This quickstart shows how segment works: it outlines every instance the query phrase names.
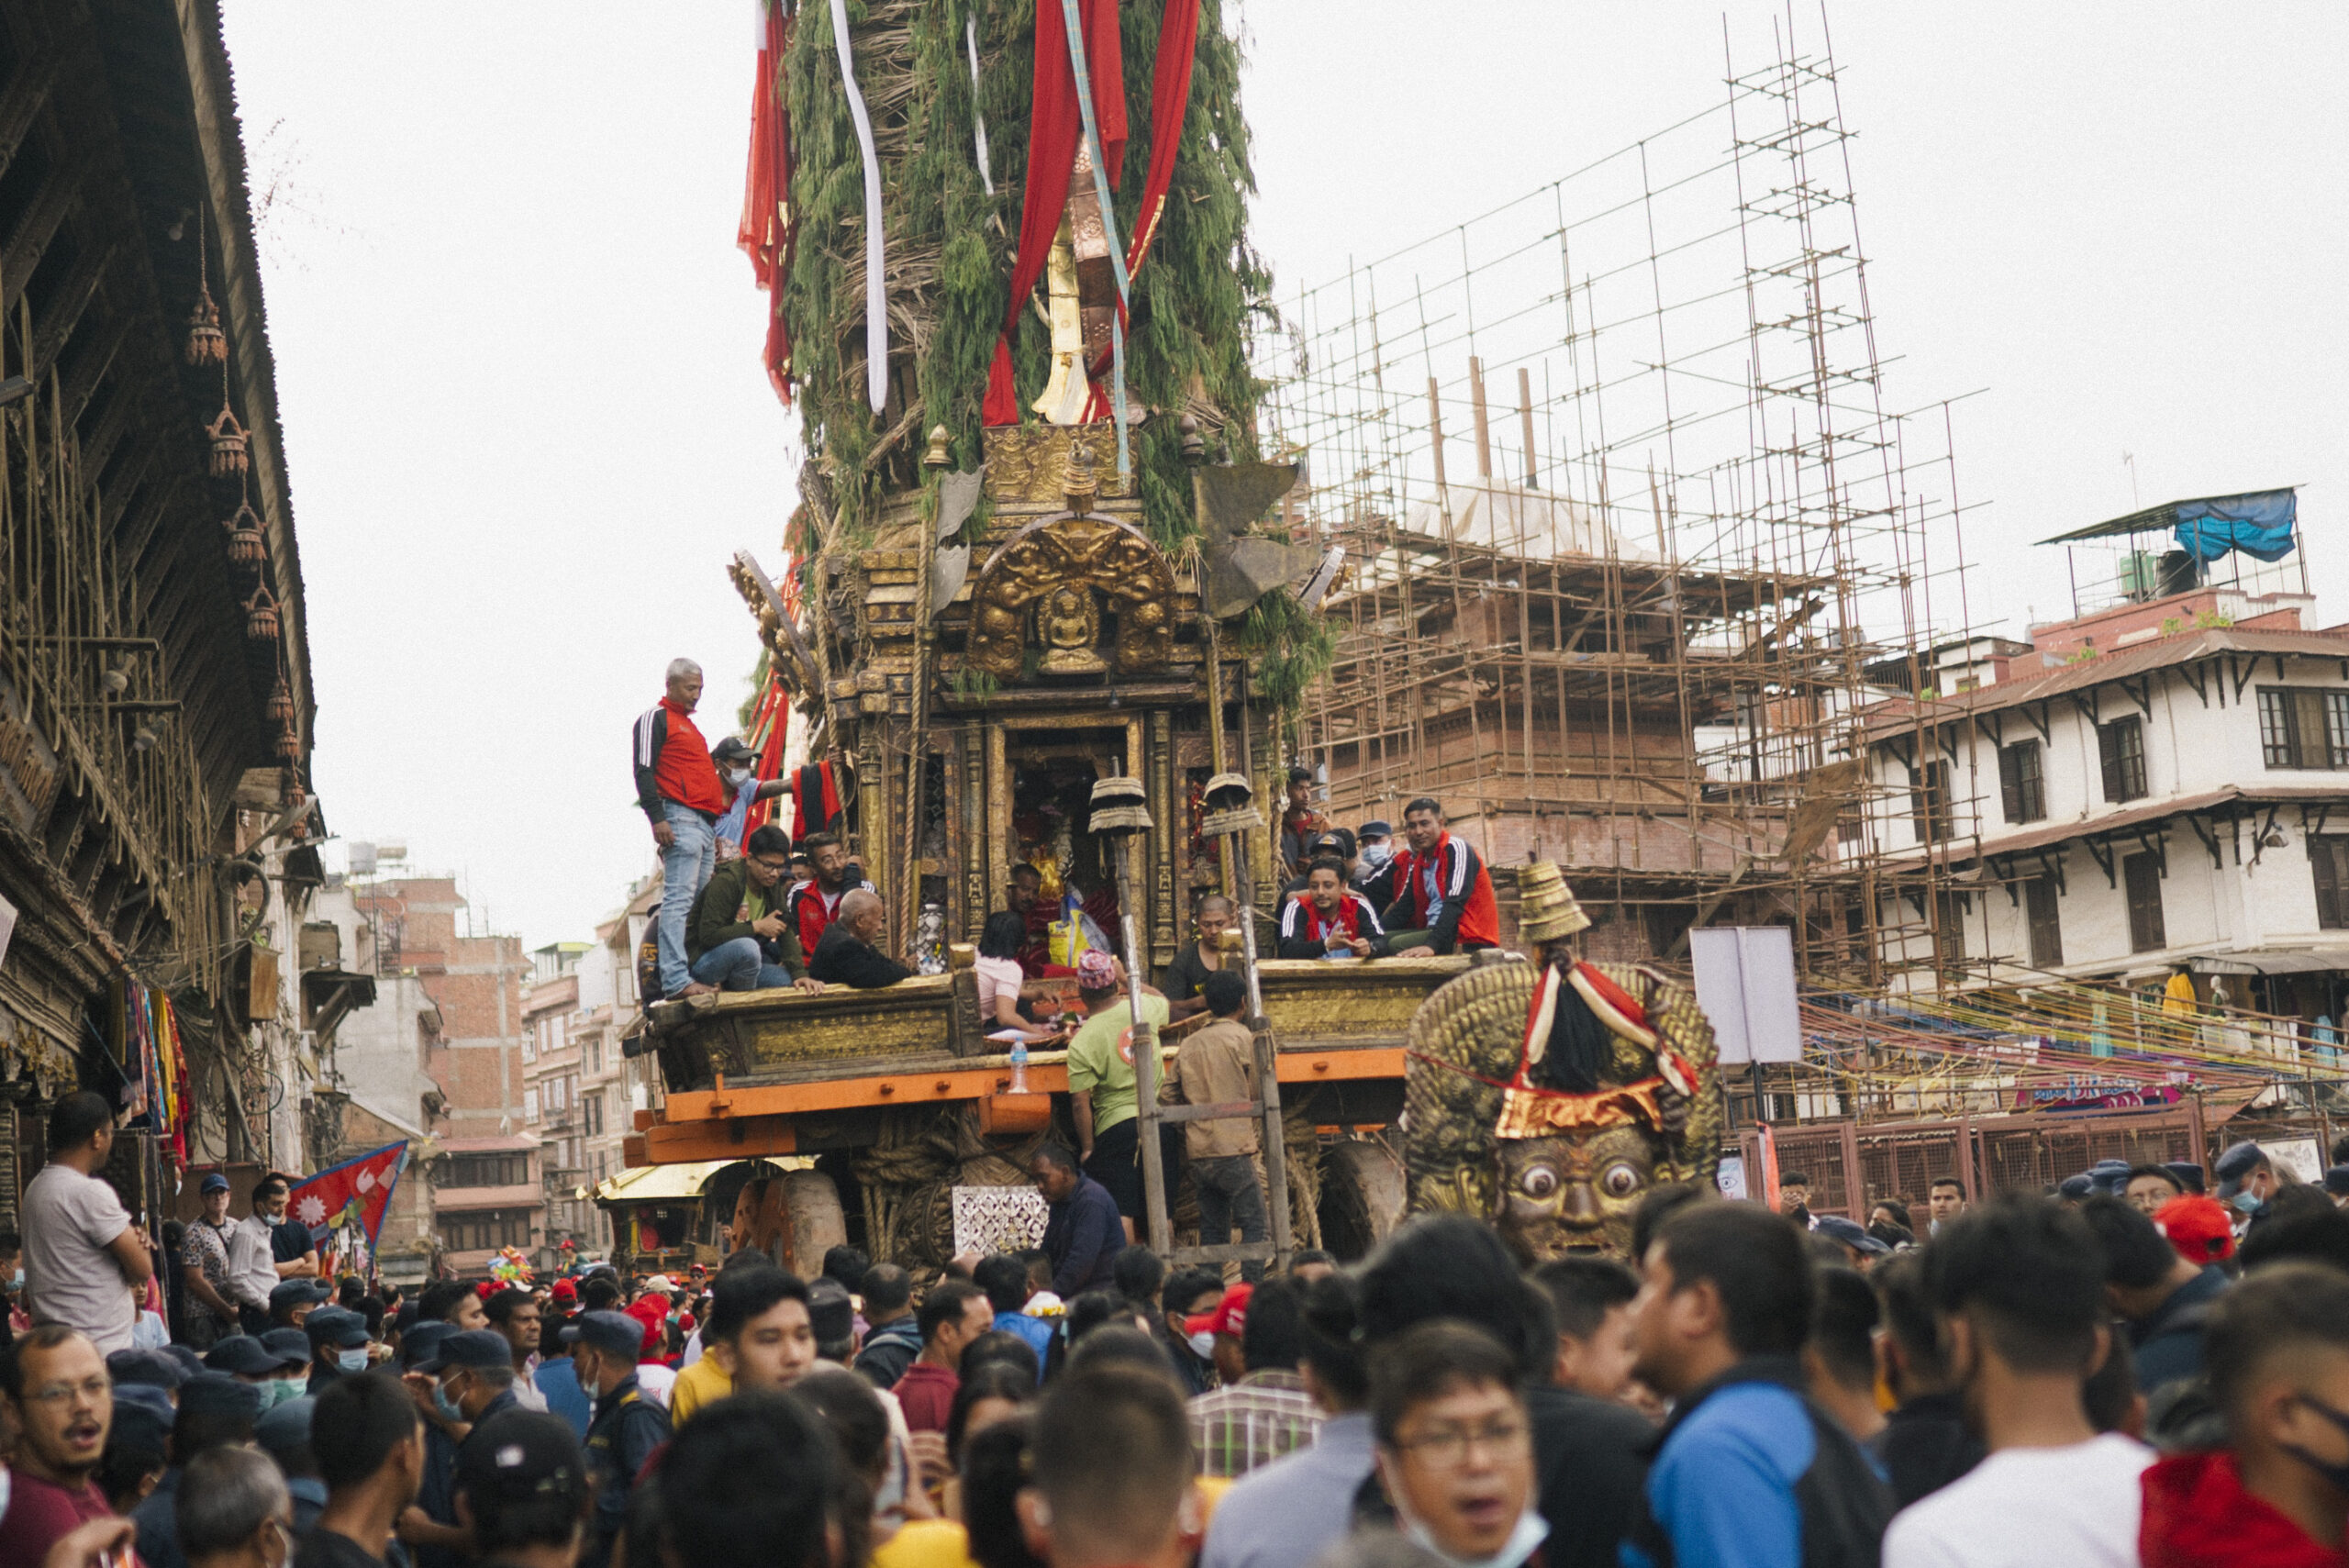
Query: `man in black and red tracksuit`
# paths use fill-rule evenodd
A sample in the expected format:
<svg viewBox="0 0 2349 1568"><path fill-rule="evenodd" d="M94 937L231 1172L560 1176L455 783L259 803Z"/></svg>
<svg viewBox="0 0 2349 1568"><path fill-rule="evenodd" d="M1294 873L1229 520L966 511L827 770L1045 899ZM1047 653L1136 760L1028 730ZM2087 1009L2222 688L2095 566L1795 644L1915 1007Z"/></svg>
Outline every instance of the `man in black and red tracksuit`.
<svg viewBox="0 0 2349 1568"><path fill-rule="evenodd" d="M638 803L650 820L663 866L663 888L656 923L662 995L670 997L705 994L715 988L692 979L687 954L686 926L695 899L716 868L715 826L728 803L707 746L691 718L703 687L703 671L691 660L678 659L668 667L665 697L634 721L632 756Z"/></svg>
<svg viewBox="0 0 2349 1568"><path fill-rule="evenodd" d="M1345 885L1343 863L1334 856L1321 856L1310 863L1304 890L1286 900L1279 920L1278 956L1285 959L1319 959L1345 952L1363 959L1384 955L1388 951L1386 929L1370 902L1360 893Z"/></svg>
<svg viewBox="0 0 2349 1568"><path fill-rule="evenodd" d="M1440 954L1498 945L1497 906L1489 874L1473 847L1446 832L1442 809L1433 798L1422 797L1411 801L1404 813L1407 847L1363 891L1375 904L1385 906L1384 918L1394 951L1422 945Z"/></svg>

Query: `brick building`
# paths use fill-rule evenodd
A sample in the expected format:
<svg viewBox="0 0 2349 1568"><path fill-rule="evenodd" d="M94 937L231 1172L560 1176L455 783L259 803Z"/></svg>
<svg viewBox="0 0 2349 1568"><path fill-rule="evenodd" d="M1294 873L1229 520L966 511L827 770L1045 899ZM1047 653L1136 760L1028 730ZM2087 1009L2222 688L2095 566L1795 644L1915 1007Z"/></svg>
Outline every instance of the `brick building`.
<svg viewBox="0 0 2349 1568"><path fill-rule="evenodd" d="M356 967L376 976L377 1003L343 1024L335 1051L332 1079L360 1116L345 1111L340 1153L355 1153L413 1129L419 1140L378 1251L387 1271L401 1255L458 1273L476 1273L505 1245L536 1251L545 1210L536 1138L528 1129L523 984L529 968L518 938L461 930L464 903L451 877L407 876L347 883L320 906L348 926Z"/></svg>

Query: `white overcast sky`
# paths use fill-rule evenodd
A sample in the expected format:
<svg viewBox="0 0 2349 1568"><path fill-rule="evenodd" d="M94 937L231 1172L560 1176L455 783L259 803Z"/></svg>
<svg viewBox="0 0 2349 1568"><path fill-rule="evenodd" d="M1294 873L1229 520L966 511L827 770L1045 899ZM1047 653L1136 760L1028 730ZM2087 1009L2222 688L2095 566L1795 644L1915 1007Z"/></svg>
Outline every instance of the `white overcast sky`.
<svg viewBox="0 0 2349 1568"><path fill-rule="evenodd" d="M736 248L753 41L749 0L486 5L423 0L372 10L310 0L225 0L229 44L263 219L267 296L303 559L318 710L316 781L331 827L345 838L405 841L417 866L459 873L480 915L532 945L585 937L650 862L650 832L631 806L625 730L679 652L709 668L707 733L724 733L757 648L722 566L736 547L774 557L791 497L794 429L756 363L764 307ZM2348 6L1843 2L1830 13L1890 405L1965 395L1956 429L1977 623L2060 609L2062 558L2027 541L2164 499L2299 482L2321 620L2349 619L2349 550L2332 543L2349 484L2341 433L2349 423ZM1721 100L1724 29L1742 68L1768 60L1782 5L1571 0L1248 0L1245 96L1260 185L1252 230L1284 291L1439 231ZM1815 43L1819 11L1798 5L1795 30Z"/></svg>

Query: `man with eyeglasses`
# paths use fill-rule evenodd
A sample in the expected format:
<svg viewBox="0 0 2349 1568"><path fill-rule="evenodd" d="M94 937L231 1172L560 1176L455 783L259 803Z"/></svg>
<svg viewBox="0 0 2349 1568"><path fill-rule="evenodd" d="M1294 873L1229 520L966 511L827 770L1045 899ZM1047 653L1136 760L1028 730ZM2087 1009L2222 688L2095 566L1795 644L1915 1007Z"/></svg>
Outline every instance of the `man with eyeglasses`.
<svg viewBox="0 0 2349 1568"><path fill-rule="evenodd" d="M1437 1319L1405 1331L1373 1360L1372 1406L1376 1466L1404 1535L1455 1568L1519 1568L1540 1551L1550 1530L1535 1502L1535 1462L1530 1419L1519 1387L1517 1359L1486 1331L1462 1322Z"/></svg>
<svg viewBox="0 0 2349 1568"><path fill-rule="evenodd" d="M695 902L686 934L690 970L695 982L729 991L795 987L811 994L822 991L823 984L806 975L806 959L796 932L785 910L784 880L789 869L791 843L782 828L767 823L751 832L745 854L719 865Z"/></svg>
<svg viewBox="0 0 2349 1568"><path fill-rule="evenodd" d="M11 1460L11 1485L5 1516L0 1518L0 1568L40 1568L50 1546L85 1522L110 1517L111 1509L93 1478L104 1453L112 1418L111 1383L103 1359L89 1337L70 1327L49 1324L17 1339L0 1356L0 1392L18 1436Z"/></svg>

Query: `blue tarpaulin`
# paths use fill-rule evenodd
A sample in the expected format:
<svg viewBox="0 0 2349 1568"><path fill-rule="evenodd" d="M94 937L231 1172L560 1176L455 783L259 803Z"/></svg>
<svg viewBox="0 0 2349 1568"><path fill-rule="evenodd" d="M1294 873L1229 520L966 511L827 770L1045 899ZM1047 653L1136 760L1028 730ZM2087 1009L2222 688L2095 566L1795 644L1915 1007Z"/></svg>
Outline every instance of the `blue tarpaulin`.
<svg viewBox="0 0 2349 1568"><path fill-rule="evenodd" d="M2177 546L2201 563L2212 562L2237 549L2261 562L2278 562L2291 551L2295 545L2296 492L2287 489L2176 504L2173 533Z"/></svg>

